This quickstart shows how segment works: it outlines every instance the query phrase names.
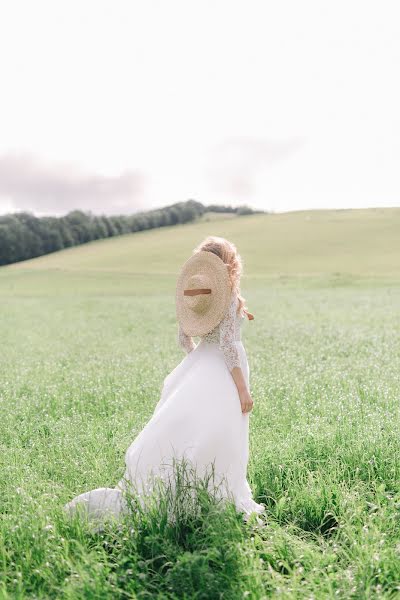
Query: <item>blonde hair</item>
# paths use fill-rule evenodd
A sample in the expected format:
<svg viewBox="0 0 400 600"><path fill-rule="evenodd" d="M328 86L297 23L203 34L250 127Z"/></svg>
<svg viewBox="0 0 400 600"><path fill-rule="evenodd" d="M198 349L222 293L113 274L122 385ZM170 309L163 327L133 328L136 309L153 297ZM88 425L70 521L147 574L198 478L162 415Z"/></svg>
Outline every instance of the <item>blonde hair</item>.
<svg viewBox="0 0 400 600"><path fill-rule="evenodd" d="M234 244L224 238L216 236L207 236L193 251L194 254L200 251L207 251L212 252L218 256L227 266L232 289L237 295L239 303L238 308L238 312L246 309L245 300L241 295L240 288L240 279L243 269L243 265L242 260Z"/></svg>

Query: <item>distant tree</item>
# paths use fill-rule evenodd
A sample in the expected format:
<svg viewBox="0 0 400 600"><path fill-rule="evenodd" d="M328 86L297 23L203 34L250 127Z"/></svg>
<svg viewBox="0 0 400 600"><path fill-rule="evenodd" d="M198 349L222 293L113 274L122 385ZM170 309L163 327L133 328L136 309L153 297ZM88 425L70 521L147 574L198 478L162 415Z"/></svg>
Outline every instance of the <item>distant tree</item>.
<svg viewBox="0 0 400 600"><path fill-rule="evenodd" d="M65 248L71 247L76 243L68 221L66 217L62 217L58 219L59 221L59 229L62 240L63 246Z"/></svg>
<svg viewBox="0 0 400 600"><path fill-rule="evenodd" d="M106 233L106 237L111 237L118 234L117 230L114 225L107 216L103 215L99 217L100 219L103 223Z"/></svg>
<svg viewBox="0 0 400 600"><path fill-rule="evenodd" d="M238 206L236 209L236 214L239 215L246 215L251 214L255 211L249 207L245 205L241 205L243 206Z"/></svg>
<svg viewBox="0 0 400 600"><path fill-rule="evenodd" d="M235 213L239 215L263 211L256 211L246 206L237 207L216 205L206 206L196 200L190 199L184 202L178 202L165 207L139 212L129 215L96 216L90 212L84 212L80 210L74 210L61 217L45 217L39 218L28 212L22 212L0 216L0 265L16 262L76 245L121 234L132 233L148 229L192 222L206 212L220 212Z"/></svg>
<svg viewBox="0 0 400 600"><path fill-rule="evenodd" d="M237 209L231 206L218 205L212 204L214 205L209 205L204 208L208 211L207 212L228 213L235 213Z"/></svg>
<svg viewBox="0 0 400 600"><path fill-rule="evenodd" d="M44 217L40 220L42 228L42 235L43 253L48 253L56 251L64 248L64 242L62 232L62 225L60 222L60 220L55 217Z"/></svg>
<svg viewBox="0 0 400 600"><path fill-rule="evenodd" d="M114 227L114 228L117 233L116 235L121 235L125 233L130 233L128 221L127 221L126 217L119 215L113 215L112 217L108 217L108 218L110 222Z"/></svg>
<svg viewBox="0 0 400 600"><path fill-rule="evenodd" d="M180 223L180 216L179 209L176 208L176 206L171 206L167 211L171 225L175 225L179 223Z"/></svg>
<svg viewBox="0 0 400 600"><path fill-rule="evenodd" d="M22 247L22 242L24 231L22 226L15 217L9 215L7 219L3 219L0 223L0 265L3 265L23 260Z"/></svg>
<svg viewBox="0 0 400 600"><path fill-rule="evenodd" d="M41 255L44 251L42 239L43 234L39 219L29 212L20 212L15 215L23 229L22 239L20 241L20 250L24 258L29 258Z"/></svg>
<svg viewBox="0 0 400 600"><path fill-rule="evenodd" d="M91 225L91 215L79 210L75 210L68 213L64 218L65 221L69 227L72 236L76 244L80 244L85 243L93 239L93 231Z"/></svg>
<svg viewBox="0 0 400 600"><path fill-rule="evenodd" d="M93 239L102 239L108 237L108 230L102 218L100 217L94 216L92 222Z"/></svg>
<svg viewBox="0 0 400 600"><path fill-rule="evenodd" d="M165 215L163 210L159 209L155 210L150 212L152 213L148 216L151 216L151 220L153 228L154 227L161 227L165 225L166 224L166 220Z"/></svg>

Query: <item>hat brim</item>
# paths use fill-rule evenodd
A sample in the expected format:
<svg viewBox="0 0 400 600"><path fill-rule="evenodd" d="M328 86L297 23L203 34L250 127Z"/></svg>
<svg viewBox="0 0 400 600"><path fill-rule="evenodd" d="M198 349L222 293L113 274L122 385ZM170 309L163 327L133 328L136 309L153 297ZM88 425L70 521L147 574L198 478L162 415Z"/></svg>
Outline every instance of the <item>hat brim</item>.
<svg viewBox="0 0 400 600"><path fill-rule="evenodd" d="M190 257L184 264L178 277L176 288L176 315L182 329L186 335L193 336L202 336L213 330L221 321L228 311L232 291L227 266L218 256L211 252L207 251L199 251ZM209 286L211 289L211 300L209 308L204 314L197 314L188 307L184 300L184 292L188 279L192 276L200 273L205 274L209 280Z"/></svg>

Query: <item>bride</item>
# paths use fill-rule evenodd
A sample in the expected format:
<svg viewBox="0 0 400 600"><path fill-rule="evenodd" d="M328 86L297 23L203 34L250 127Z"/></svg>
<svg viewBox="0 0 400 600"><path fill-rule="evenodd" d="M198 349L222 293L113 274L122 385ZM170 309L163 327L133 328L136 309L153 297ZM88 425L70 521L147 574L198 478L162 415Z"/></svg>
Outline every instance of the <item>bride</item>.
<svg viewBox="0 0 400 600"><path fill-rule="evenodd" d="M176 310L178 322L177 340L187 355L164 379L161 395L151 418L129 447L125 457L126 468L124 476L115 488L100 488L81 494L65 505L64 509L70 516L80 507L92 522L110 516L117 517L127 508L125 493L132 483L140 497L153 489L154 476L164 480L171 472L173 463L182 459L189 460L198 475L203 476L212 464L217 480L223 484L222 495L233 499L237 509L247 520L251 513L265 512L265 506L254 501L247 479L247 469L249 449L249 414L254 405L249 390L249 367L245 349L241 340L240 329L246 313L249 319L255 318L245 308L243 298L240 294L241 258L234 244L221 237L208 236L193 252L182 268L176 285ZM196 346L194 336L201 337Z"/></svg>

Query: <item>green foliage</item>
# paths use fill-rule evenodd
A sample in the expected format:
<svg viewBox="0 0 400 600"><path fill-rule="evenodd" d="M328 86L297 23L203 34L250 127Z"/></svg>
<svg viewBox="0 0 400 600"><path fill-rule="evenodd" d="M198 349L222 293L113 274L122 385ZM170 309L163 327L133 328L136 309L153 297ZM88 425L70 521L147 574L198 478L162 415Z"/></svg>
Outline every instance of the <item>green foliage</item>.
<svg viewBox="0 0 400 600"><path fill-rule="evenodd" d="M130 511L116 531L112 532L107 542L110 552L116 586L132 594L140 594L145 589L147 594L157 597L217 598L224 597L242 597L240 592L249 581L247 558L241 549L245 539L245 527L232 502L222 502L218 497L218 486L213 483L213 472L212 467L203 479L199 478L190 464L183 460L175 463L172 477L167 481L157 482L156 491L141 505L134 494L130 500Z"/></svg>
<svg viewBox="0 0 400 600"><path fill-rule="evenodd" d="M159 209L136 213L132 215L97 216L80 210L75 210L60 218L52 217L37 218L32 214L24 212L0 216L0 266L25 260L60 250L68 247L87 243L91 241L171 225L184 224L198 219L205 211L220 211L220 207L205 207L199 202L189 200ZM238 214L249 214L253 212L260 212L247 207L243 213L243 207L235 208L230 207L230 212Z"/></svg>

